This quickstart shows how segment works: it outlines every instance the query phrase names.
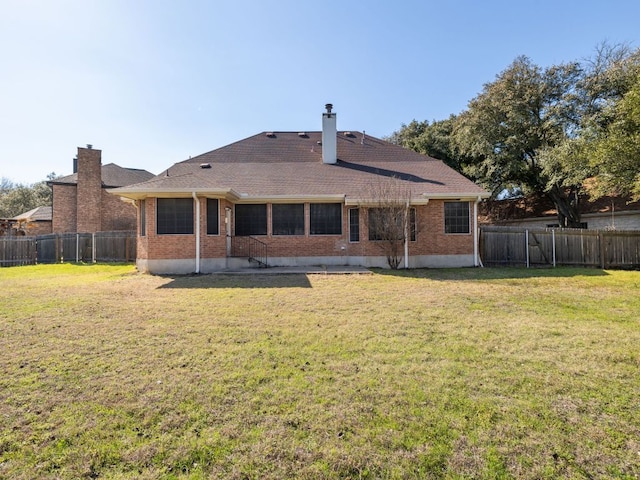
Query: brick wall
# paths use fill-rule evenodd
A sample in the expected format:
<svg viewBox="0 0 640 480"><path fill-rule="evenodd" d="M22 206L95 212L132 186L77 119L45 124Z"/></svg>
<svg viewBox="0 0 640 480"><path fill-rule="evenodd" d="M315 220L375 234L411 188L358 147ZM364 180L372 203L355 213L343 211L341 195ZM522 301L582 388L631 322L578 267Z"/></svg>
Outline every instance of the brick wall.
<svg viewBox="0 0 640 480"><path fill-rule="evenodd" d="M79 147L77 159L77 177L78 181L77 186L77 212L79 212L77 219L77 231L83 233L92 233L102 230L101 223L102 188L101 167L101 150Z"/></svg>
<svg viewBox="0 0 640 480"><path fill-rule="evenodd" d="M53 184L53 195L52 232L57 233L73 232L90 233L105 231L136 230L137 212L135 207L106 192L102 185L102 179L101 150L87 148L78 148L77 163L77 185L67 185Z"/></svg>
<svg viewBox="0 0 640 480"><path fill-rule="evenodd" d="M66 185L54 184L52 188L53 195L52 222L52 232L56 233L77 232L77 189L75 185Z"/></svg>
<svg viewBox="0 0 640 480"><path fill-rule="evenodd" d="M33 236L51 234L52 232L52 221L34 221L26 223L25 231L26 235Z"/></svg>
<svg viewBox="0 0 640 480"><path fill-rule="evenodd" d="M324 256L377 256L385 255L378 242L369 242L364 208L360 211L360 242L349 243L348 216L348 207L343 206L343 235L321 235L277 236L271 235L270 208L268 208L268 235L256 237L267 244L269 257ZM444 234L444 201L432 200L426 205L416 207L417 241L409 243L409 255L473 255L473 223L469 234ZM138 246L139 250L138 257L146 259L189 259L195 257L195 235L156 235L156 200L150 197L146 202L146 237L139 237ZM233 204L220 200L219 213L220 235L206 235L206 199L200 199L200 258L224 258L226 254L226 238L225 207L233 208ZM305 232L309 232L309 210L308 203L305 207ZM233 233L233 220L230 228Z"/></svg>
<svg viewBox="0 0 640 480"><path fill-rule="evenodd" d="M122 201L118 196L110 194L103 188L101 192L102 197L101 202L101 231L120 231L125 230L136 231L137 211L135 206L130 203Z"/></svg>

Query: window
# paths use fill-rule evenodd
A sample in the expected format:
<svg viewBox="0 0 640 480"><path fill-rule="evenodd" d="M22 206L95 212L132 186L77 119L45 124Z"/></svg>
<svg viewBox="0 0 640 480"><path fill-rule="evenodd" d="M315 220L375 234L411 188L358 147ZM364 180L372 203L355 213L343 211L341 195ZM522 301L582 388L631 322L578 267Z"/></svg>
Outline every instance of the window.
<svg viewBox="0 0 640 480"><path fill-rule="evenodd" d="M458 202L444 202L445 233L450 234L461 233L466 234L470 233L469 202Z"/></svg>
<svg viewBox="0 0 640 480"><path fill-rule="evenodd" d="M207 198L207 235L219 235L219 203L218 199L211 199Z"/></svg>
<svg viewBox="0 0 640 480"><path fill-rule="evenodd" d="M342 232L342 204L337 203L325 204L315 204L313 202L310 206L310 235L331 235L335 234L340 235Z"/></svg>
<svg viewBox="0 0 640 480"><path fill-rule="evenodd" d="M409 217L410 227L410 241L416 241L417 233L416 212L416 208L410 208L409 212L410 218Z"/></svg>
<svg viewBox="0 0 640 480"><path fill-rule="evenodd" d="M157 198L157 234L193 234L194 230L193 200L190 198Z"/></svg>
<svg viewBox="0 0 640 480"><path fill-rule="evenodd" d="M266 204L239 204L235 206L235 235L238 236L263 235L267 235L267 208Z"/></svg>
<svg viewBox="0 0 640 480"><path fill-rule="evenodd" d="M359 242L360 238L359 223L359 208L353 208L349 210L349 242Z"/></svg>
<svg viewBox="0 0 640 480"><path fill-rule="evenodd" d="M367 214L368 212L368 219L369 241L375 241L382 240L385 235L384 231L384 225L385 209L381 208L369 208Z"/></svg>
<svg viewBox="0 0 640 480"><path fill-rule="evenodd" d="M139 204L140 212L140 236L145 236L146 234L146 201L144 200L140 200Z"/></svg>
<svg viewBox="0 0 640 480"><path fill-rule="evenodd" d="M304 204L272 204L272 235L304 235Z"/></svg>

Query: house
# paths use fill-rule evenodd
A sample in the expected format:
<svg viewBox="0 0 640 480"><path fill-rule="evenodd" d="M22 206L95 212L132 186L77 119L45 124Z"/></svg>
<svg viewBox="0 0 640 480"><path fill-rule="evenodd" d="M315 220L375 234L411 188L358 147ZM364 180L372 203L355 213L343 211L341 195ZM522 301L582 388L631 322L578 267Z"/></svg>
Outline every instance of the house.
<svg viewBox="0 0 640 480"><path fill-rule="evenodd" d="M272 266L351 265L387 267L387 260L368 215L379 202L370 194L376 186L388 184L398 185L408 191L407 205L410 210L411 232L403 246L401 268L477 266L477 204L490 194L440 161L356 131L337 131L336 114L329 103L322 117L322 132L264 132L176 164L151 180L107 191L133 202L138 211L137 266L142 271L154 273L205 273L248 266L247 258Z"/></svg>
<svg viewBox="0 0 640 480"><path fill-rule="evenodd" d="M52 187L52 233L94 233L100 231L113 231L136 230L136 209L130 204L121 201L116 197L107 193L108 188L125 186L146 181L154 177L152 173L144 170L121 167L112 163L102 166L101 157L101 150L94 149L90 144L85 148L77 148L77 156L73 162L73 174L46 182Z"/></svg>
<svg viewBox="0 0 640 480"><path fill-rule="evenodd" d="M551 200L544 196L536 195L502 200L487 200L480 205L479 223L484 224L536 228L559 227L556 208ZM640 230L640 201L634 201L628 197L607 196L596 199L591 199L586 195L579 195L578 208L583 228L593 230Z"/></svg>
<svg viewBox="0 0 640 480"><path fill-rule="evenodd" d="M10 219L13 229L17 235L26 235L31 236L44 235L52 233L52 206L40 206L19 215Z"/></svg>

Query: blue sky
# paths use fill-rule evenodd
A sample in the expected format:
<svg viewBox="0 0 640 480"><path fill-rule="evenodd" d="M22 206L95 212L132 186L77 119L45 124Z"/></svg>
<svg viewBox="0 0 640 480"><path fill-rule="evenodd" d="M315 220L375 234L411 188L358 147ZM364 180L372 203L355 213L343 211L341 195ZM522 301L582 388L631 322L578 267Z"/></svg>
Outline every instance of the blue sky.
<svg viewBox="0 0 640 480"><path fill-rule="evenodd" d="M0 176L18 183L32 183L45 179L48 173L71 174L76 148L89 143L102 150L103 164L112 163L158 173L174 163L264 131L319 131L325 103L333 103L340 130L363 130L376 137L386 136L412 120L439 120L459 111L520 54L543 66L590 57L600 42L627 43L634 48L640 47L640 3L636 0L585 1L450 1L254 0L0 0Z"/></svg>

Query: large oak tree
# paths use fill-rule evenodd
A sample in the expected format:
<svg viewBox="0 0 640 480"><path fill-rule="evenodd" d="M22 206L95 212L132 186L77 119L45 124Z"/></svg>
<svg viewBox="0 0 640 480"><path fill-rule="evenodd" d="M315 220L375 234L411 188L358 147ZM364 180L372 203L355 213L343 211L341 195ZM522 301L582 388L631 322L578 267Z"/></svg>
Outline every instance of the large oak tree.
<svg viewBox="0 0 640 480"><path fill-rule="evenodd" d="M542 69L523 56L518 58L491 83L486 84L482 92L470 102L468 108L458 119L453 136L455 147L458 153L472 159L464 170L496 195L505 190L512 189L542 193L549 196L556 206L560 224L566 227L579 227L580 219L577 207L577 192L580 185L567 185L564 178L552 178L545 172L543 152L563 144L575 129L578 121L576 93L582 71L577 63L565 64Z"/></svg>

